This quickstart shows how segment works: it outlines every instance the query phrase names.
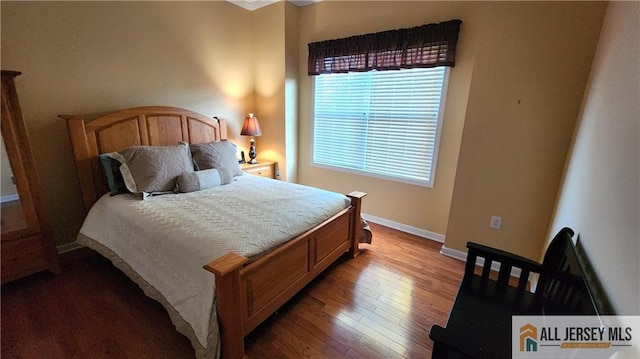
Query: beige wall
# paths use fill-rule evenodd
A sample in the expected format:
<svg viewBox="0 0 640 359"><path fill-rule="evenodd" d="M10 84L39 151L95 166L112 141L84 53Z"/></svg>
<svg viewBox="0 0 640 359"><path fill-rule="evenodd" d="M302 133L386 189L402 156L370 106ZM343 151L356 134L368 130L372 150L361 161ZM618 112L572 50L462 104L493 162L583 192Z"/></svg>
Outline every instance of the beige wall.
<svg viewBox="0 0 640 359"><path fill-rule="evenodd" d="M445 243L446 247L463 251L467 241L479 242L537 260L544 244L563 167L588 75L606 5L598 2L491 2L485 7L480 28L465 122ZM492 215L503 216L502 230L495 230L488 227Z"/></svg>
<svg viewBox="0 0 640 359"><path fill-rule="evenodd" d="M187 108L209 115L229 119L229 136L241 144L247 140L238 136L245 113L254 107L251 39L250 12L227 2L1 2L1 68L24 72L15 81L31 140L38 173L42 182L48 215L58 245L75 239L84 217L66 126L57 114L89 114L93 116L128 107L148 105L169 105Z"/></svg>
<svg viewBox="0 0 640 359"><path fill-rule="evenodd" d="M472 240L495 246L537 259L544 242L568 144L587 77L605 7L605 3L501 2L322 2L300 9L300 94L298 182L342 192L356 189L370 193L363 205L365 213L414 227L445 238L445 246L464 252L466 242ZM313 94L313 79L306 75L307 44L311 42L454 19L463 20L455 68L451 69L434 189L313 167L311 159ZM489 228L491 215L503 216L503 229L496 231Z"/></svg>
<svg viewBox="0 0 640 359"><path fill-rule="evenodd" d="M246 151L249 139L238 135L245 113L256 112L264 133L257 140L259 156L279 161L283 179L344 192L359 190L370 193L363 206L366 213L447 237L445 246L462 251L467 240L475 240L537 259L542 249L572 129L579 107L605 8L602 3L586 2L370 2L326 1L300 8L281 2L250 12L226 2L66 2L2 2L2 68L23 71L17 83L57 243L72 241L84 218L65 126L56 116L62 113L100 114L121 108L157 104L178 106L230 119L230 137ZM456 19L462 20L456 67L451 70L434 189L318 168L311 165L313 82L306 74L308 42ZM504 216L503 230L488 229L491 214Z"/></svg>
<svg viewBox="0 0 640 359"><path fill-rule="evenodd" d="M299 60L301 43L299 43L299 8L291 3L287 2L285 9L285 98L285 132L286 154L286 168L280 167L281 171L286 171L286 179L291 182L297 182L298 162L298 153L299 149L298 140L299 133L298 128L299 76Z"/></svg>
<svg viewBox="0 0 640 359"><path fill-rule="evenodd" d="M264 136L255 139L259 158L278 161L280 179L295 182L297 177L296 168L298 135L297 131L298 117L297 108L298 46L298 7L288 2L280 2L252 11L252 29L253 33L252 50L255 85L255 114L259 119Z"/></svg>
<svg viewBox="0 0 640 359"><path fill-rule="evenodd" d="M349 2L326 1L300 8L300 97L298 178L301 183L347 193L353 190L365 191L369 194L363 204L365 213L428 231L436 234L445 235L463 125L476 47L477 34L481 26L480 17L483 4L478 2ZM307 43L399 28L403 28L444 21L458 18L463 21L456 57L456 67L451 70L434 188L428 188L336 171L312 166L311 159L313 96L313 79L307 75Z"/></svg>
<svg viewBox="0 0 640 359"><path fill-rule="evenodd" d="M280 2L255 10L251 13L253 38L252 43L253 68L255 99L255 114L259 120L263 134L261 137L256 138L256 145L259 158L265 158L278 161L280 168L284 169L287 165L285 131L285 27L285 3ZM286 171L281 170L281 179L286 180Z"/></svg>
<svg viewBox="0 0 640 359"><path fill-rule="evenodd" d="M558 201L556 213L551 226L552 233L565 226L574 228L617 314L626 315L640 315L640 228L640 64L640 4L636 2L611 2L608 7L584 100Z"/></svg>

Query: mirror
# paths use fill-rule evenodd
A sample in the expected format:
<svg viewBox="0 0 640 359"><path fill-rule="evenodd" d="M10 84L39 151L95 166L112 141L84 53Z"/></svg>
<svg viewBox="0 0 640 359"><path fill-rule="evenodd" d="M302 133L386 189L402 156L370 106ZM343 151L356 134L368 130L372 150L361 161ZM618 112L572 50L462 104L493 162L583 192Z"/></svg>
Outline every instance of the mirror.
<svg viewBox="0 0 640 359"><path fill-rule="evenodd" d="M49 270L54 273L60 273L56 247L47 224L45 209L42 200L42 192L33 159L29 139L17 95L14 79L21 72L1 70L1 132L0 195L0 214L2 225L0 241L0 282L6 283L40 271Z"/></svg>
<svg viewBox="0 0 640 359"><path fill-rule="evenodd" d="M2 148L2 159L1 192L0 215L2 222L2 241L10 241L42 233L41 220L44 215L39 195L40 191L25 124L23 120L13 78L21 73L2 70L2 114L1 118Z"/></svg>
<svg viewBox="0 0 640 359"><path fill-rule="evenodd" d="M22 206L13 174L5 146L4 140L0 136L0 224L0 228L2 233L18 230L27 227L26 217Z"/></svg>

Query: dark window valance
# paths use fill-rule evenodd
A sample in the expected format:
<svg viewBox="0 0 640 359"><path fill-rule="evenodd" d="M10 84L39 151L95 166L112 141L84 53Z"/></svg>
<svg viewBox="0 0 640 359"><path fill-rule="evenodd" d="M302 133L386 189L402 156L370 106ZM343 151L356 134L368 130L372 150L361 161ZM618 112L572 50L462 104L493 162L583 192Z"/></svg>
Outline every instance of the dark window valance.
<svg viewBox="0 0 640 359"><path fill-rule="evenodd" d="M446 66L454 67L457 40L461 20L451 20L437 24L429 24L411 28L394 30L312 43L308 44L309 49L308 70L308 75L316 75L328 73L341 73L353 71L361 72L375 70L391 70L407 68Z"/></svg>

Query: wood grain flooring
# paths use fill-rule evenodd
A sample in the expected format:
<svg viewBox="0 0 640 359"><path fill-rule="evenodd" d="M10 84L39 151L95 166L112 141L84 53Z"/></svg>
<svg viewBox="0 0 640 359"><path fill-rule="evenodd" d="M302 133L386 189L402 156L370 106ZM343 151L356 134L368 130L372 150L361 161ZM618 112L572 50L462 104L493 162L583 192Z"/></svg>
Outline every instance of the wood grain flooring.
<svg viewBox="0 0 640 359"><path fill-rule="evenodd" d="M464 263L438 254L441 244L371 223L374 236L373 245L361 245L362 253L354 260L340 259L254 331L245 339L246 353L249 358L430 358L432 343L427 334L432 324L445 322L463 272ZM194 358L194 352L188 340L176 331L162 306L145 296L139 288L105 259L90 250L82 249L60 256L64 272L56 277L45 272L2 286L1 355L2 359L15 358Z"/></svg>

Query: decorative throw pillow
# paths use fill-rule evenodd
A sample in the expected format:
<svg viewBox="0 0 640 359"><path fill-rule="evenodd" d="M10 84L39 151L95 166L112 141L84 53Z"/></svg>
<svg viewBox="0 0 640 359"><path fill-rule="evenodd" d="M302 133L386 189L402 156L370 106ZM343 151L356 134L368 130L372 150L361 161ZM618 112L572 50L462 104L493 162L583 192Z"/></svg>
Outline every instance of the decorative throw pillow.
<svg viewBox="0 0 640 359"><path fill-rule="evenodd" d="M193 163L190 154L188 145L184 142L176 146L137 146L106 154L109 157L116 160L120 163L120 171L127 189L131 192L136 193L152 193L174 191L176 184L176 179L182 174L186 172L194 172Z"/></svg>
<svg viewBox="0 0 640 359"><path fill-rule="evenodd" d="M204 189L228 184L233 180L233 176L230 171L223 169L208 169L183 174L177 178L177 190L182 193L198 191Z"/></svg>
<svg viewBox="0 0 640 359"><path fill-rule="evenodd" d="M213 142L200 144L194 144L190 145L191 152L195 167L196 170L202 170L214 168L219 169L226 169L231 172L233 176L238 176L242 175L242 171L238 162L236 145L227 140Z"/></svg>
<svg viewBox="0 0 640 359"><path fill-rule="evenodd" d="M100 154L99 158L103 166L111 196L129 192L124 182L124 180L120 171L120 162L110 157L106 154Z"/></svg>

